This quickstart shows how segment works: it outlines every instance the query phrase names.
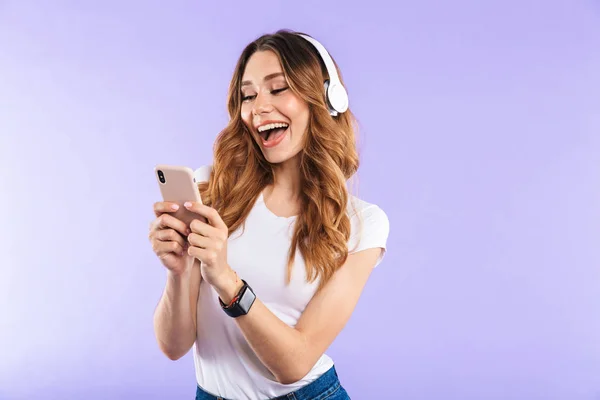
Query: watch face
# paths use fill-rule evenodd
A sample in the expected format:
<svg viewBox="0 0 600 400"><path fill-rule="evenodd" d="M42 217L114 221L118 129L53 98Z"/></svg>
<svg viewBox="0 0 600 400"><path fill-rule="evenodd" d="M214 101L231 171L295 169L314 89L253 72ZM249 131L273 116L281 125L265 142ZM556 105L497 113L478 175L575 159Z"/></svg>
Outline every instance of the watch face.
<svg viewBox="0 0 600 400"><path fill-rule="evenodd" d="M219 299L220 302L223 309L228 315L232 317L236 317L247 314L251 307L256 297L251 288L247 284L246 282L242 280L244 284L241 290L238 298L230 307L226 307L226 305Z"/></svg>
<svg viewBox="0 0 600 400"><path fill-rule="evenodd" d="M255 300L255 295L251 289L252 288L246 287L245 291L244 292L239 300L239 305L245 315L247 313Z"/></svg>

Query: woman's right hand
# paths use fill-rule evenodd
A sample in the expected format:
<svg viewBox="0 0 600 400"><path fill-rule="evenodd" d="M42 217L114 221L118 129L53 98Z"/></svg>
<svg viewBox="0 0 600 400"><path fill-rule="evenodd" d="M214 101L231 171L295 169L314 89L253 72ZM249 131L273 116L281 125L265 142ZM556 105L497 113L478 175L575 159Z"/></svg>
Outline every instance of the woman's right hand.
<svg viewBox="0 0 600 400"><path fill-rule="evenodd" d="M188 255L187 250L188 246L187 237L190 232L186 224L169 213L177 211L173 206L179 207L176 203L168 202L158 202L154 204L154 212L157 218L151 223L149 237L153 250L166 268L174 274L179 275L189 270L193 264L193 257Z"/></svg>

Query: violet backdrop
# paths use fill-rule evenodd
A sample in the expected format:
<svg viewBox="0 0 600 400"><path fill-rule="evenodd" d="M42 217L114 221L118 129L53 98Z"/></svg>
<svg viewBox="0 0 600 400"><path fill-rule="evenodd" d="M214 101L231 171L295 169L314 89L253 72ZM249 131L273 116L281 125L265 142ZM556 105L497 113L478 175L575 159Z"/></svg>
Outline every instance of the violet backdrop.
<svg viewBox="0 0 600 400"><path fill-rule="evenodd" d="M196 388L191 353L174 363L160 353L152 332L152 315L165 281L165 272L153 254L147 239L152 203L160 198L152 168L158 163L184 164L194 168L211 162L213 140L226 121L225 96L234 65L243 47L258 35L284 28L304 31L321 40L341 66L352 106L360 121L361 168L357 195L384 208L391 222L387 259L374 271L351 321L330 349L342 381L353 399L569 400L600 399L600 4L596 1L442 1L398 2L280 1L240 2L170 1L50 1L0 0L0 386L0 399L192 399Z"/></svg>

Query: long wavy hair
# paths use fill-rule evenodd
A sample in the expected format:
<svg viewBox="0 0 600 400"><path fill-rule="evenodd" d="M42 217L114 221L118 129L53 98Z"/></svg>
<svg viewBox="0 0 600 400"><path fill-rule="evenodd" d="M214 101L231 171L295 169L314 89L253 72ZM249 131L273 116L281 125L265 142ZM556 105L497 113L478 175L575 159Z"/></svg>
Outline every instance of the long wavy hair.
<svg viewBox="0 0 600 400"><path fill-rule="evenodd" d="M298 250L302 254L306 267L307 281L312 282L319 278L319 291L333 274L346 261L351 227L347 209L349 195L346 183L357 171L359 163L355 140L356 120L350 110L334 117L329 114L324 93L324 81L329 78L326 68L317 51L308 41L289 30L280 30L272 34L263 35L245 47L239 58L229 87L227 105L230 119L227 125L219 134L214 145L213 168L208 182L200 183L199 188L204 202L216 209L229 229L229 235L242 226L258 197L266 186L273 183L274 177L271 165L264 157L259 146L241 118L242 93L241 82L248 59L257 51L272 51L277 55L290 88L297 96L308 103L310 115L303 149L300 154L301 194L302 210L297 217L287 264L287 283L289 283L294 259ZM340 80L342 75L336 63Z"/></svg>

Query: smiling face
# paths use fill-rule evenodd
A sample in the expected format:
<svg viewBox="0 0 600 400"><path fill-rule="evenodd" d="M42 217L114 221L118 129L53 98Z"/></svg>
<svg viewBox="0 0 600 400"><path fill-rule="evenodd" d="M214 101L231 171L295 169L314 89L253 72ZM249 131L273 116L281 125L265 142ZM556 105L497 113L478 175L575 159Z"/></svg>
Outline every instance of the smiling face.
<svg viewBox="0 0 600 400"><path fill-rule="evenodd" d="M282 163L295 157L302 150L309 120L309 105L290 89L277 55L271 51L257 51L248 60L242 78L241 94L242 98L241 116L245 124L260 147L265 158L272 164Z"/></svg>

